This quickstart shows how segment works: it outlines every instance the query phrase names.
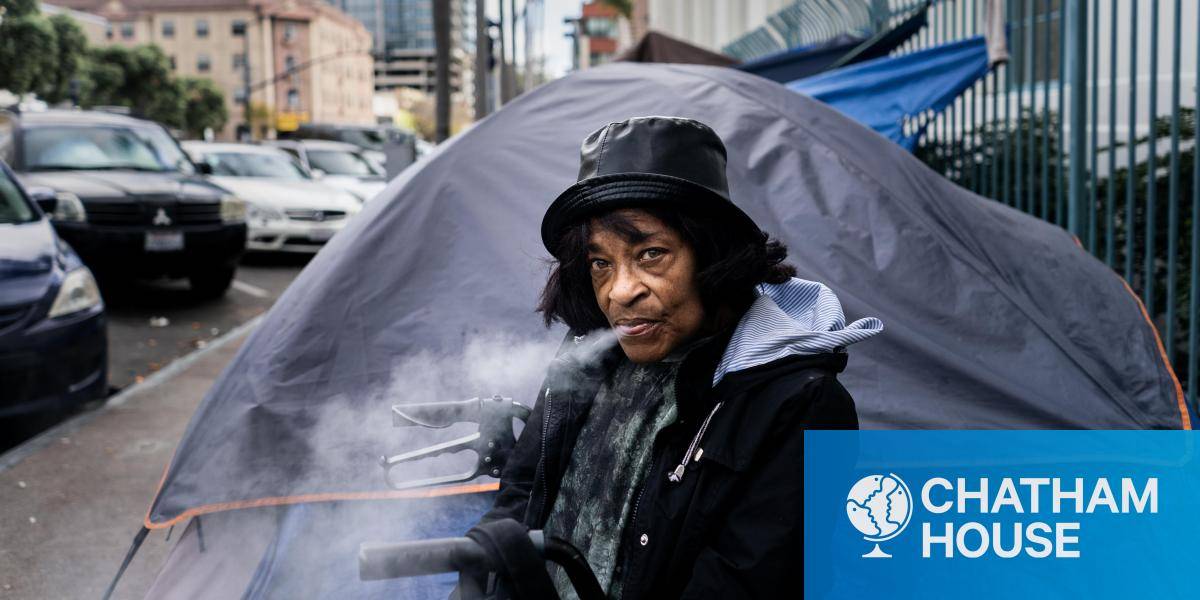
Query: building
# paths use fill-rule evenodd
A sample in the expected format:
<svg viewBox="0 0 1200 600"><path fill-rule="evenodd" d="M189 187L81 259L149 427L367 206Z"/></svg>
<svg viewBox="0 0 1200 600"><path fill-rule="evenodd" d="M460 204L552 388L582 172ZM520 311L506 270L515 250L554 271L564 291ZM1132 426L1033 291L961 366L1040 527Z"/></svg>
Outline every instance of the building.
<svg viewBox="0 0 1200 600"><path fill-rule="evenodd" d="M583 4L575 35L576 41L574 63L575 69L584 69L609 62L635 42L630 21L620 14L618 10L609 4L595 0Z"/></svg>
<svg viewBox="0 0 1200 600"><path fill-rule="evenodd" d="M435 73L436 57L431 0L327 0L333 5L361 22L373 37L375 88L382 91L408 88L434 94L436 86ZM450 79L453 93L473 94L473 62L475 38L475 0L460 0L452 3L451 28L454 47L451 53Z"/></svg>
<svg viewBox="0 0 1200 600"><path fill-rule="evenodd" d="M795 4L795 0L635 0L633 11L634 29L641 33L648 29L657 31L715 52L720 52L728 45L744 35L766 24L769 17L790 5Z"/></svg>
<svg viewBox="0 0 1200 600"><path fill-rule="evenodd" d="M168 55L175 74L209 78L224 92L231 121L216 136L221 139L237 138L238 127L250 122L253 138L271 137L274 131L293 129L303 121L370 125L374 120L372 111L373 81L370 34L360 23L319 0L57 0L59 6L97 14L109 23L102 43L130 46L155 43Z"/></svg>

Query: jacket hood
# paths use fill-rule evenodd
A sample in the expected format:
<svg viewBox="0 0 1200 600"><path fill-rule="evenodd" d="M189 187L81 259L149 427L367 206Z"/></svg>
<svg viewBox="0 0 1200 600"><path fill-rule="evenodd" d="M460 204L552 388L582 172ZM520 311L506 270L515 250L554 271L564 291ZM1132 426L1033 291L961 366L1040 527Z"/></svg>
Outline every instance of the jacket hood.
<svg viewBox="0 0 1200 600"><path fill-rule="evenodd" d="M790 356L842 352L847 345L866 339L883 331L883 324L878 318L868 317L846 324L841 304L836 295L824 284L796 278L781 284L761 284L757 289L759 296L740 320L713 375L713 386L717 385L725 375L762 365Z"/></svg>

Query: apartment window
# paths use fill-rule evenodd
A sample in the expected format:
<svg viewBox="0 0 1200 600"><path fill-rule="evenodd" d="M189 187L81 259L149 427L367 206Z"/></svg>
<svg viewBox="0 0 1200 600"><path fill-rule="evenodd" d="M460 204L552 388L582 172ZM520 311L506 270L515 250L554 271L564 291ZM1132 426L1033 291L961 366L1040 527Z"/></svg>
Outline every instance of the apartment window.
<svg viewBox="0 0 1200 600"><path fill-rule="evenodd" d="M209 22L205 19L197 19L195 25L195 29L196 37L200 38L204 38L208 37L209 31Z"/></svg>
<svg viewBox="0 0 1200 600"><path fill-rule="evenodd" d="M134 36L134 22L122 22L120 25L120 31L122 39L132 39Z"/></svg>
<svg viewBox="0 0 1200 600"><path fill-rule="evenodd" d="M164 20L161 25L162 36L165 38L173 38L175 34L175 23L171 20Z"/></svg>
<svg viewBox="0 0 1200 600"><path fill-rule="evenodd" d="M197 70L200 72L208 72L211 67L211 60L208 54L200 53L197 58Z"/></svg>
<svg viewBox="0 0 1200 600"><path fill-rule="evenodd" d="M236 36L241 36L246 34L247 24L245 20L238 19L233 21L231 25L231 35Z"/></svg>
<svg viewBox="0 0 1200 600"><path fill-rule="evenodd" d="M240 103L245 102L246 96L245 89L240 87L235 90L233 96L235 102Z"/></svg>
<svg viewBox="0 0 1200 600"><path fill-rule="evenodd" d="M296 27L294 23L286 23L284 26L284 42L290 42L294 40L296 36Z"/></svg>
<svg viewBox="0 0 1200 600"><path fill-rule="evenodd" d="M294 69L296 64L293 56L288 54L285 58L284 63L285 72L290 73Z"/></svg>
<svg viewBox="0 0 1200 600"><path fill-rule="evenodd" d="M105 35L106 39L112 39L114 36L114 31L113 26L111 22L106 23L105 31Z"/></svg>
<svg viewBox="0 0 1200 600"><path fill-rule="evenodd" d="M171 70L175 70L177 68L177 64L176 57L172 55L168 57Z"/></svg>
<svg viewBox="0 0 1200 600"><path fill-rule="evenodd" d="M294 89L289 89L287 93L287 104L289 109L296 110L300 108L300 96L298 90Z"/></svg>
<svg viewBox="0 0 1200 600"><path fill-rule="evenodd" d="M246 61L246 55L243 53L234 53L232 56L232 69L237 70L245 67Z"/></svg>

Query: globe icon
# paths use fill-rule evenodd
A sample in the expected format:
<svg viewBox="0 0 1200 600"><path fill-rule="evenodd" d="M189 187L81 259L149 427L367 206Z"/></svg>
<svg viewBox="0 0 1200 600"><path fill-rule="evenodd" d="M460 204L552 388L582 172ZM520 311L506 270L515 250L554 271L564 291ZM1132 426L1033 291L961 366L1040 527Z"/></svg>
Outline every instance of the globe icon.
<svg viewBox="0 0 1200 600"><path fill-rule="evenodd" d="M860 479L851 488L846 501L847 514L851 523L863 536L868 542L875 542L874 549L862 556L865 558L888 558L892 557L880 548L879 543L892 539L901 533L909 523L912 510L912 502L910 490L903 480L892 472L886 475L869 475Z"/></svg>

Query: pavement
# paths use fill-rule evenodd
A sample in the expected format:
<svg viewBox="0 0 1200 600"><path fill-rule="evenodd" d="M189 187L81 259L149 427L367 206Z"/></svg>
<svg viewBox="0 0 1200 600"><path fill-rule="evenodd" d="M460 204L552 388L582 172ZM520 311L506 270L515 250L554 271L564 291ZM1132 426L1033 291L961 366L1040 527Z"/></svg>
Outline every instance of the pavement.
<svg viewBox="0 0 1200 600"><path fill-rule="evenodd" d="M148 376L114 396L100 407L77 415L0 456L0 600L21 599L100 598L117 569L141 523L171 455L195 409L224 367L229 363L259 319L254 319L208 340L201 348ZM163 531L152 531L116 590L115 598L143 598L172 544Z"/></svg>

